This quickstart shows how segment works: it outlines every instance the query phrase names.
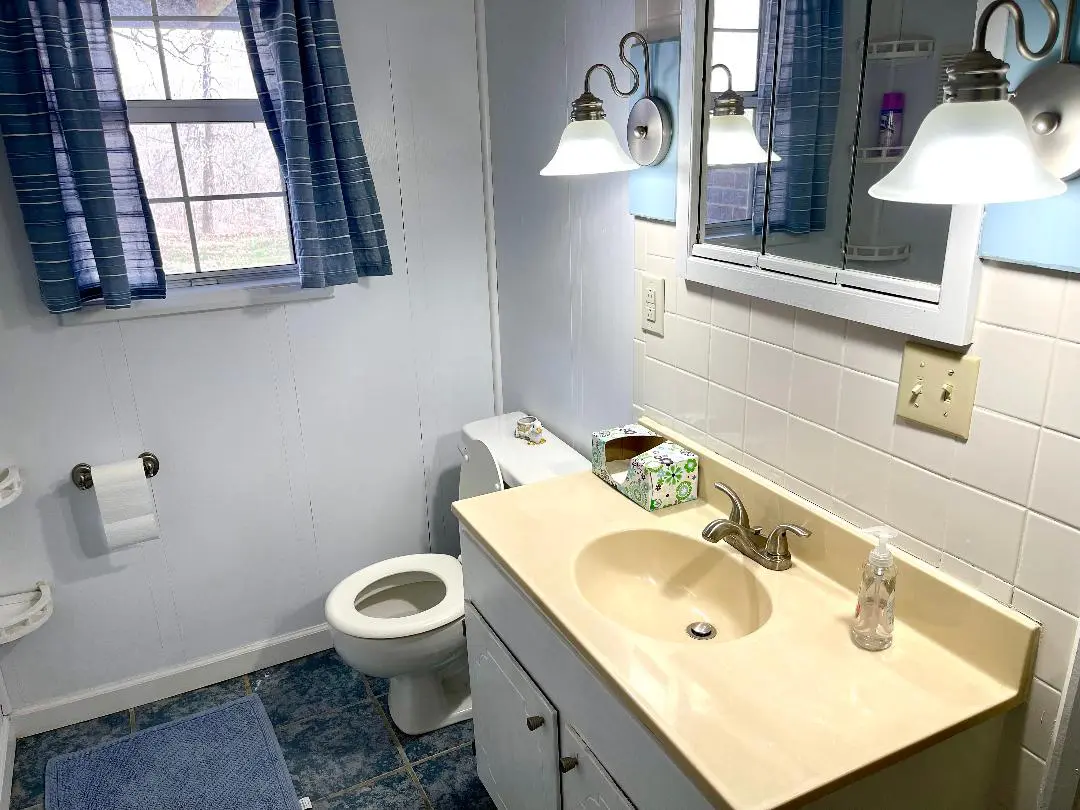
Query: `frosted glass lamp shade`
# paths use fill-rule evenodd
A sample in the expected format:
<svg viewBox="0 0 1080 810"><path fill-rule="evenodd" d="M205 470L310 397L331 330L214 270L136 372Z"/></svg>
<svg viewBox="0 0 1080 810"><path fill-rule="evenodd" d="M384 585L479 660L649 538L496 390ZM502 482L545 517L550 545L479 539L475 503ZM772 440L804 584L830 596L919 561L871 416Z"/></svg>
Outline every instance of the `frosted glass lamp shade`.
<svg viewBox="0 0 1080 810"><path fill-rule="evenodd" d="M627 171L641 168L630 156L607 121L602 119L571 121L563 132L556 153L539 174L546 176L581 175Z"/></svg>
<svg viewBox="0 0 1080 810"><path fill-rule="evenodd" d="M711 115L710 118L706 158L708 166L739 165L781 161L780 156L768 152L759 144L751 122L745 116L746 115Z"/></svg>
<svg viewBox="0 0 1080 810"><path fill-rule="evenodd" d="M872 197L892 201L939 204L967 204L998 203L1039 199L1063 193L1066 189L1065 183L1047 171L1036 154L1023 118L1018 109L1008 100L945 102L931 111L918 130L906 154L895 168L868 190Z"/></svg>

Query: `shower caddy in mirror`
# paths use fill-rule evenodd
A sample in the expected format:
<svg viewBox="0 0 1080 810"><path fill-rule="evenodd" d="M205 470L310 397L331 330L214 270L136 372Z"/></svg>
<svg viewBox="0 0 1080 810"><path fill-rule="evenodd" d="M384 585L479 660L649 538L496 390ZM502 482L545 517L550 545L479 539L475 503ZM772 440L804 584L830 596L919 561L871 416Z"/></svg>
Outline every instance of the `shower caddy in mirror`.
<svg viewBox="0 0 1080 810"><path fill-rule="evenodd" d="M682 0L682 86L699 90L682 93L676 134L679 152L679 245L685 245L678 271L689 280L953 345L970 343L980 269L977 253L982 207L909 205L872 198L867 191L899 162L923 118L940 102L945 69L969 49L976 23L976 0L787 0ZM708 78L718 63L729 67L762 150L780 159L744 165L720 165L708 144L719 81Z"/></svg>

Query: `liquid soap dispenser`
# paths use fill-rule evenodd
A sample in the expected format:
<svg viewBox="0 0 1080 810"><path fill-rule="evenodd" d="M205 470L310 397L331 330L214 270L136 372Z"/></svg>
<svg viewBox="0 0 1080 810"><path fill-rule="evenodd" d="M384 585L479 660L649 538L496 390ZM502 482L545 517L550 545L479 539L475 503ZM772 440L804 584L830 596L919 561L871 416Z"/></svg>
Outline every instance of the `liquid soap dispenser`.
<svg viewBox="0 0 1080 810"><path fill-rule="evenodd" d="M853 623L850 632L853 643L864 650L882 651L892 645L894 620L894 602L897 578L897 568L887 542L896 536L895 532L885 527L874 527L866 531L878 540L876 547L870 551L868 559L862 568L858 599Z"/></svg>

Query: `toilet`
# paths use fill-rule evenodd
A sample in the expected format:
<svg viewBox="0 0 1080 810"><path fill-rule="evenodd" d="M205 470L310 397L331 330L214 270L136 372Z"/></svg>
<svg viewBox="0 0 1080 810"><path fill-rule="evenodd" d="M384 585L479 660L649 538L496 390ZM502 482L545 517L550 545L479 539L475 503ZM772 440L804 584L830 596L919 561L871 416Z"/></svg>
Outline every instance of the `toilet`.
<svg viewBox="0 0 1080 810"><path fill-rule="evenodd" d="M349 575L329 593L324 608L336 651L347 664L365 675L389 679L389 710L395 725L407 734L420 734L472 718L472 708L463 624L464 590L460 559L442 554L414 554L383 560ZM543 444L531 444L514 436L514 429L524 413L514 412L471 423L463 428L459 449L462 459L459 488L459 500L591 469L591 462L546 430Z"/></svg>

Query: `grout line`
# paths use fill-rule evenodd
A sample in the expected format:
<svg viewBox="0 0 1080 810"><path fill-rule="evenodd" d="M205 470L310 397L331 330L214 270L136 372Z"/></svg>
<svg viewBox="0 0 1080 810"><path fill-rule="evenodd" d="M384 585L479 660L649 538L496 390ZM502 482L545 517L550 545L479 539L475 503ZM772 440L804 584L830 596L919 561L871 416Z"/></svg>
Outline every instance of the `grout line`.
<svg viewBox="0 0 1080 810"><path fill-rule="evenodd" d="M128 714L129 726L131 733L133 733L137 730L135 710L133 706L127 710Z"/></svg>
<svg viewBox="0 0 1080 810"><path fill-rule="evenodd" d="M370 786L373 784L393 775L397 775L405 771L407 766L403 765L393 770L382 773L376 776L318 798L316 801L322 802L331 799L343 796Z"/></svg>
<svg viewBox="0 0 1080 810"><path fill-rule="evenodd" d="M255 694L254 693L250 676L250 673L243 675L241 679L244 692L247 695Z"/></svg>
<svg viewBox="0 0 1080 810"><path fill-rule="evenodd" d="M365 689L389 733L394 746L401 760L405 763L403 767L410 780L420 792L426 810L433 810L432 804L416 773L401 743L396 730L387 713L383 708L381 701L376 697L368 679L364 676Z"/></svg>

